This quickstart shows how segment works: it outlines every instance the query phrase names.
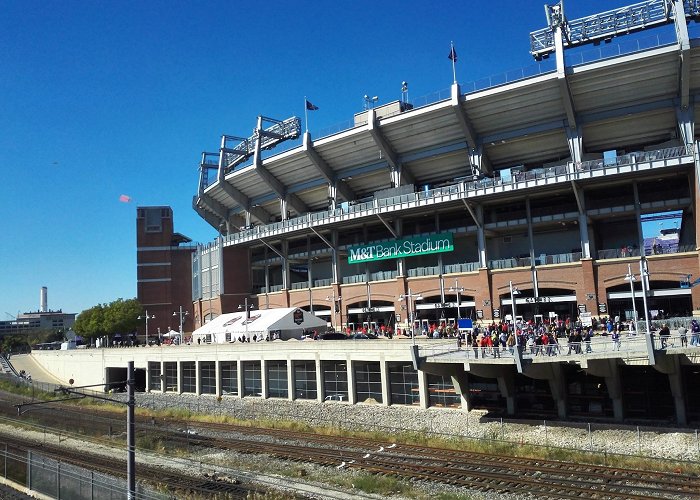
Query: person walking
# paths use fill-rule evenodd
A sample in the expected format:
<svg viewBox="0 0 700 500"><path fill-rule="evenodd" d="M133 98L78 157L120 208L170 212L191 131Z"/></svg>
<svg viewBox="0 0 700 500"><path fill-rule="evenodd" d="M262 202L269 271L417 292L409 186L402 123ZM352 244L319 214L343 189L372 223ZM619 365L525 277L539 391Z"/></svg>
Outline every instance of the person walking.
<svg viewBox="0 0 700 500"><path fill-rule="evenodd" d="M680 337L681 345L681 347L687 347L688 343L687 336L687 330L684 325L681 324L678 328L677 330Z"/></svg>
<svg viewBox="0 0 700 500"><path fill-rule="evenodd" d="M613 342L613 350L615 351L619 351L620 349L620 334L619 332L616 328L612 333L611 337Z"/></svg>
<svg viewBox="0 0 700 500"><path fill-rule="evenodd" d="M694 318L691 322L691 339L690 346L700 346L700 322Z"/></svg>
<svg viewBox="0 0 700 500"><path fill-rule="evenodd" d="M670 330L667 323L664 323L662 327L659 331L659 335L661 340L661 349L666 349L668 345L668 341L670 337Z"/></svg>

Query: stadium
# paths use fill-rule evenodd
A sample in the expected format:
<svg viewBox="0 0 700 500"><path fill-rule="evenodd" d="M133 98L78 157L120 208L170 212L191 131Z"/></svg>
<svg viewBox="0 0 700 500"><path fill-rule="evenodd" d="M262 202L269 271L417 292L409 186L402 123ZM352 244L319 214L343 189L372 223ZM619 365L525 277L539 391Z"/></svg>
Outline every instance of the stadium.
<svg viewBox="0 0 700 500"><path fill-rule="evenodd" d="M172 229L172 212L166 207L141 207L138 212L139 299L151 312L162 306L166 319L191 288L191 314L185 324L196 332L215 317L245 309L246 332L255 329L247 309L299 309L321 318L334 330L418 333L467 320L484 325L503 320L586 321L607 316L638 327L622 350L602 337L590 356L580 350L568 358L521 350L492 359L428 340L370 348L306 344L282 349L276 343L249 349L239 343L216 348L214 362L206 344L168 360L142 359L137 366L142 387L151 390L324 400L330 396L354 403L369 398L383 403L485 408L497 414L594 418L618 421L645 419L683 424L700 420L700 404L688 391L700 382L698 348L644 334L653 320L668 321L674 330L700 311L698 236L698 155L694 119L700 82L700 38L692 36L700 9L696 1L652 0L570 21L560 4L546 7L548 26L530 34L530 50L537 64L522 71L451 88L419 103L403 99L378 106L372 97L346 124L316 138L303 131L300 118L276 119L260 116L252 137L221 136L219 151L203 153L193 209L220 234L212 243L194 246ZM645 225L673 218L677 226L658 235L645 234ZM107 381L120 379L123 367L99 365Z"/></svg>
<svg viewBox="0 0 700 500"><path fill-rule="evenodd" d="M689 284L698 271L696 199L695 96L698 86L698 53L686 23L699 13L695 2L669 2L658 0L569 22L551 11L549 28L531 33L531 52L541 63L504 81L477 82L465 89L456 82L434 102L414 103L402 100L358 111L347 128L316 139L301 131L300 120L259 118L252 138L222 137L219 152L203 154L194 208L222 237L196 251L193 268L196 327L251 297L261 308L299 307L351 330L374 325L410 328L410 323L430 323L462 317L491 321L512 313L511 287L517 291L514 301L519 316L576 317L581 312L629 319L646 304L653 317L685 315L700 308L700 294ZM668 217L670 212L680 223L674 239L658 245L645 240L642 223ZM637 37L627 44L623 36L639 30L642 36L677 20L675 32ZM264 152L301 135L303 144L265 157ZM413 309L407 302L412 294L422 296ZM615 46L607 44L614 36L622 40ZM568 54L581 46L590 50Z"/></svg>

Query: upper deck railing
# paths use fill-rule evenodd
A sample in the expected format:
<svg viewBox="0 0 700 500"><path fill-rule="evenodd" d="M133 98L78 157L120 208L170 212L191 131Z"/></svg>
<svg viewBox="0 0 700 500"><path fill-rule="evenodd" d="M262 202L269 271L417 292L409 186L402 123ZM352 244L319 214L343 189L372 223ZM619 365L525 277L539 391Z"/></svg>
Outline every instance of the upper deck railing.
<svg viewBox="0 0 700 500"><path fill-rule="evenodd" d="M519 352L521 359L558 362L567 359L595 356L629 358L637 358L647 356L648 348L645 334L622 334L617 341L613 341L612 336L594 336L590 342L569 342L565 339L558 339L557 343L545 345L518 345L511 347L498 346L488 347L473 347L462 344L458 345L457 339L444 339L421 343L418 348L419 356L429 362L454 362L459 361L500 362L504 359L515 359ZM667 347L680 347L680 339L677 335L666 340ZM654 338L654 348L658 350L663 348L660 339Z"/></svg>
<svg viewBox="0 0 700 500"><path fill-rule="evenodd" d="M309 213L302 216L271 224L258 226L228 235L224 239L224 246L235 245L315 227L319 227L351 220L355 220L410 208L424 207L490 195L579 180L616 175L657 168L676 166L693 161L693 144L653 151L634 152L611 159L601 159L577 163L571 162L558 166L535 169L515 175L511 180L505 181L498 177L489 177L474 181L463 181L443 187L343 206L332 210Z"/></svg>

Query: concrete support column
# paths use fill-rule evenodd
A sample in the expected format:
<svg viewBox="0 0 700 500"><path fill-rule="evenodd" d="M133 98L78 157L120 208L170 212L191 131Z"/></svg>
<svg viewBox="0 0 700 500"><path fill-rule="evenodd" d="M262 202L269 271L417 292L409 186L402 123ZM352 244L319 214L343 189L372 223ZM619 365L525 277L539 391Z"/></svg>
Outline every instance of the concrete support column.
<svg viewBox="0 0 700 500"><path fill-rule="evenodd" d="M219 397L223 395L222 386L221 363L218 359L215 362L215 376L216 392L216 396Z"/></svg>
<svg viewBox="0 0 700 500"><path fill-rule="evenodd" d="M516 408L515 401L514 373L507 373L496 378L501 396L506 398L507 410L507 415L515 415Z"/></svg>
<svg viewBox="0 0 700 500"><path fill-rule="evenodd" d="M352 360L348 357L346 362L347 372L348 394L348 401L352 404L356 404L356 400L355 381L355 377Z"/></svg>
<svg viewBox="0 0 700 500"><path fill-rule="evenodd" d="M560 364L551 363L551 375L548 380L552 396L557 406L558 417L561 419L566 419L567 415L566 394L566 384L565 377Z"/></svg>
<svg viewBox="0 0 700 500"><path fill-rule="evenodd" d="M322 403L325 399L325 395L323 375L322 364L319 353L316 353L315 365L316 371L317 396L317 400Z"/></svg>
<svg viewBox="0 0 700 500"><path fill-rule="evenodd" d="M402 259L397 259L397 275L406 277L407 273L406 264L405 259L401 258ZM394 222L394 230L398 238L401 238L403 235L403 219L399 216Z"/></svg>
<svg viewBox="0 0 700 500"><path fill-rule="evenodd" d="M291 288L289 263L288 260L289 247L289 243L287 239L283 239L281 245L281 252L283 256L282 263L282 287L284 290L288 290Z"/></svg>
<svg viewBox="0 0 700 500"><path fill-rule="evenodd" d="M469 387L468 376L466 372L460 369L453 375L451 377L454 388L457 394L460 395L461 404L461 408L464 410L469 411ZM461 365L457 365L458 367Z"/></svg>
<svg viewBox="0 0 700 500"><path fill-rule="evenodd" d="M281 216L283 221L288 219L288 213L287 202L286 198L283 197L279 199Z"/></svg>
<svg viewBox="0 0 700 500"><path fill-rule="evenodd" d="M641 215L641 207L640 203L639 194L638 184L635 180L633 183L633 187L635 210L635 216L637 228L638 236L638 247L643 254L644 251L644 241L642 224Z"/></svg>
<svg viewBox="0 0 700 500"><path fill-rule="evenodd" d="M337 185L338 184L329 182L328 185L328 191L329 207L332 211L333 210L337 207Z"/></svg>
<svg viewBox="0 0 700 500"><path fill-rule="evenodd" d="M588 227L588 219L586 213L579 213L578 220L579 231L580 233L582 258L591 258L591 244Z"/></svg>
<svg viewBox="0 0 700 500"><path fill-rule="evenodd" d="M380 363L380 372L382 391L382 404L385 406L389 406L391 403L391 399L390 376L388 366L388 364L385 360L383 355L381 355L379 365Z"/></svg>
<svg viewBox="0 0 700 500"><path fill-rule="evenodd" d="M269 368L267 360L261 359L260 363L261 369L261 396L264 400L269 398L269 379L268 368Z"/></svg>
<svg viewBox="0 0 700 500"><path fill-rule="evenodd" d="M418 378L419 400L420 409L427 409L429 406L429 401L427 373L421 370L417 370Z"/></svg>
<svg viewBox="0 0 700 500"><path fill-rule="evenodd" d="M584 360L581 364L582 368L589 374L595 376L604 378L608 394L611 399L613 405L614 419L618 422L622 422L624 418L624 410L622 396L622 384L616 359L603 359L599 360Z"/></svg>
<svg viewBox="0 0 700 500"><path fill-rule="evenodd" d="M619 375L619 371L616 364L610 363L612 368L612 375L605 377L606 388L611 399L613 406L614 420L621 423L624 419L624 409L622 395L622 384Z"/></svg>
<svg viewBox="0 0 700 500"><path fill-rule="evenodd" d="M177 386L176 391L179 395L183 393L182 389L183 383L182 385L183 379L183 371L182 366L183 362L179 361L176 362L177 376Z"/></svg>
<svg viewBox="0 0 700 500"><path fill-rule="evenodd" d="M679 357L677 356L666 356L670 358L670 361L673 365L674 369L668 374L671 391L674 402L676 417L676 423L679 425L687 425L687 418L685 402L687 395L683 385L682 374Z"/></svg>
<svg viewBox="0 0 700 500"><path fill-rule="evenodd" d="M479 266L481 268L486 268L487 266L486 243L484 227L483 223L484 219L484 211L483 207L480 203L476 208L475 212L478 220L475 221L477 225L477 238Z"/></svg>
<svg viewBox="0 0 700 500"><path fill-rule="evenodd" d="M292 359L287 359L287 379L288 399L292 401L295 399L295 380L294 363Z"/></svg>
<svg viewBox="0 0 700 500"><path fill-rule="evenodd" d="M526 203L526 209L527 229L529 250L530 262L531 268L534 268L535 264L534 233L533 230L531 214L531 204L530 199L528 196L525 201ZM534 296L537 297L538 295L537 291L537 287L535 287L534 292Z"/></svg>
<svg viewBox="0 0 700 500"><path fill-rule="evenodd" d="M243 369L243 364L241 360L237 360L237 381L238 397L241 398L243 397L244 380Z"/></svg>
<svg viewBox="0 0 700 500"><path fill-rule="evenodd" d="M332 283L336 284L340 283L341 277L339 271L339 255L337 250L338 246L339 239L337 230L333 230L331 233L331 242L333 246L332 251L331 267L332 275Z"/></svg>
<svg viewBox="0 0 700 500"><path fill-rule="evenodd" d="M576 288L577 304L587 304L587 310L591 312L594 315L599 315L598 304L601 302L605 302L605 297L598 301L598 294L596 277L592 259L581 259L582 287ZM589 294L593 294L593 300L588 300Z"/></svg>
<svg viewBox="0 0 700 500"><path fill-rule="evenodd" d="M160 365L161 369L160 374L160 378L161 392L163 393L167 392L165 390L165 362L161 361Z"/></svg>
<svg viewBox="0 0 700 500"><path fill-rule="evenodd" d="M201 361L197 360L195 362L195 394L198 396L202 395L201 394Z"/></svg>
<svg viewBox="0 0 700 500"><path fill-rule="evenodd" d="M478 275L478 279L475 294L475 309L483 309L484 313L484 319L493 318L493 298L491 294L491 282L488 268L483 267L479 269ZM503 311L501 311L501 315L503 315Z"/></svg>

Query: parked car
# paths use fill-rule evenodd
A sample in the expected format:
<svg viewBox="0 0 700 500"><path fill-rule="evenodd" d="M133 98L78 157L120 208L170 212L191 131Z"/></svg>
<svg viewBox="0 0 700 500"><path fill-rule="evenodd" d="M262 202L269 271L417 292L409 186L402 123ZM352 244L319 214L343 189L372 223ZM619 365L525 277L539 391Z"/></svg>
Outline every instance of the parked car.
<svg viewBox="0 0 700 500"><path fill-rule="evenodd" d="M354 340L361 339L365 340L372 339L377 339L377 336L373 334L369 333L355 333L348 338L352 339L356 339Z"/></svg>

